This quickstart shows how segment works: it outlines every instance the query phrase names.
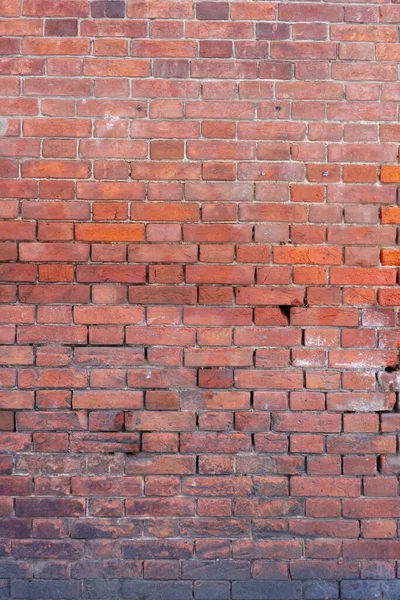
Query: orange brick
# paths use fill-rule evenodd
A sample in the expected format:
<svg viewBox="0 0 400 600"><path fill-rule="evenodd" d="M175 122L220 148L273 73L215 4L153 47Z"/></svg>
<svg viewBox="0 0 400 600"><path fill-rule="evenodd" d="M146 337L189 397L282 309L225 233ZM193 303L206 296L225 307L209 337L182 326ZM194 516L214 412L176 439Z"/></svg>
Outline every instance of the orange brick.
<svg viewBox="0 0 400 600"><path fill-rule="evenodd" d="M383 165L381 168L380 178L383 183L400 183L400 166L395 166Z"/></svg>

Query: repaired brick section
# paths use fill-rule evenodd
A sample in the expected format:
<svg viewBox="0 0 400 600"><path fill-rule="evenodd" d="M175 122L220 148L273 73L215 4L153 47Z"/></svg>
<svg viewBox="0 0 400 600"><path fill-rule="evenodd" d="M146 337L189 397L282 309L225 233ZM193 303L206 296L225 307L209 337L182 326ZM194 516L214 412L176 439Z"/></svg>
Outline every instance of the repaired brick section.
<svg viewBox="0 0 400 600"><path fill-rule="evenodd" d="M400 427L399 309L399 167L398 78L400 8L388 0L329 2L245 0L0 0L0 220L0 598L20 599L213 600L361 600L372 598L399 599L400 517L398 435Z"/></svg>

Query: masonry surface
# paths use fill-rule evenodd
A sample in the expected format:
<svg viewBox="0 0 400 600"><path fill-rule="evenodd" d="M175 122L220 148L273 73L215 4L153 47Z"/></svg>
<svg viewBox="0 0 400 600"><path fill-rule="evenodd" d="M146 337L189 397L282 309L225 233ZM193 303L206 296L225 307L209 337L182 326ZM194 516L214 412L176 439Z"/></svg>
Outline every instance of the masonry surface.
<svg viewBox="0 0 400 600"><path fill-rule="evenodd" d="M400 385L398 311L400 304L398 231L400 208L397 203L400 83L398 79L400 4L382 1L350 2L131 0L0 0L0 341L0 598L24 599L165 600L397 600L400 596L400 518L397 391Z"/></svg>

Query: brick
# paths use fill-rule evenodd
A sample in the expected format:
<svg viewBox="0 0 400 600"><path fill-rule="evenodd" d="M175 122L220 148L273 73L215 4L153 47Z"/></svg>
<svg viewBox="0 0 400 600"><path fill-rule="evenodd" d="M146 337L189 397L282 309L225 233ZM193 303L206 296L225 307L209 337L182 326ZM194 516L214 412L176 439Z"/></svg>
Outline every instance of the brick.
<svg viewBox="0 0 400 600"><path fill-rule="evenodd" d="M45 34L49 36L65 36L69 37L76 36L78 32L78 19L47 19L45 23Z"/></svg>
<svg viewBox="0 0 400 600"><path fill-rule="evenodd" d="M338 415L306 415L282 413L275 413L274 420L274 429L277 431L286 431L301 432L305 431L310 432L337 432L341 430L341 419L337 419Z"/></svg>
<svg viewBox="0 0 400 600"><path fill-rule="evenodd" d="M152 163L133 163L132 172L132 178L134 179L169 180L177 179L182 180L188 180L200 178L200 165L190 163L186 164L181 164L172 162L168 163L163 163L158 164Z"/></svg>
<svg viewBox="0 0 400 600"><path fill-rule="evenodd" d="M236 166L232 163L218 163L207 163L203 164L202 169L202 178L205 180L234 180L236 176Z"/></svg>
<svg viewBox="0 0 400 600"><path fill-rule="evenodd" d="M310 577L327 579L325 578L356 579L358 576L359 570L358 563L355 561L344 562L340 561L330 561L312 560L307 562L299 561L293 563L293 573L296 578L306 580Z"/></svg>
<svg viewBox="0 0 400 600"><path fill-rule="evenodd" d="M344 436L340 439L334 436L329 439L328 446L328 452L339 453L356 453L356 448L358 448L357 453L378 454L385 452L392 453L394 438L390 437L381 438L374 436L370 437L366 436L354 436L349 434Z"/></svg>
<svg viewBox="0 0 400 600"><path fill-rule="evenodd" d="M136 287L129 287L129 301L135 304L174 304L195 304L196 300L196 288L192 286L179 287L164 285L160 285L152 289Z"/></svg>
<svg viewBox="0 0 400 600"><path fill-rule="evenodd" d="M60 368L61 369L43 369L39 372L31 369L26 369L20 372L20 384L21 388L47 387L56 388L70 387L79 388L85 387L87 383L87 377L85 372L68 368L64 369Z"/></svg>
<svg viewBox="0 0 400 600"><path fill-rule="evenodd" d="M105 2L102 0L95 0L91 5L91 16L97 18L107 17L114 18L123 18L125 15L125 4L119 0L113 0L110 2Z"/></svg>
<svg viewBox="0 0 400 600"><path fill-rule="evenodd" d="M240 219L244 221L292 222L302 222L305 218L304 207L300 205L289 206L285 208L281 206L279 211L276 206L265 203L258 205L243 203L240 208Z"/></svg>
<svg viewBox="0 0 400 600"><path fill-rule="evenodd" d="M24 243L20 245L20 259L23 261L27 260L32 261L39 262L43 261L62 262L66 261L83 262L87 260L89 255L89 249L87 245L80 244L56 243L50 245L43 243Z"/></svg>
<svg viewBox="0 0 400 600"><path fill-rule="evenodd" d="M83 302L88 302L89 298L89 291L87 287L81 286L75 286L64 284L55 286L35 284L36 285L27 285L21 286L20 291L21 297L25 303L35 303L39 297L41 297L44 290L46 291L47 295L46 299L48 303L58 303L62 302L66 303Z"/></svg>
<svg viewBox="0 0 400 600"><path fill-rule="evenodd" d="M96 76L111 77L115 76L126 77L146 77L149 73L149 61L141 61L133 59L126 59L122 60L112 59L89 58L84 60L83 69L83 74L87 76Z"/></svg>
<svg viewBox="0 0 400 600"><path fill-rule="evenodd" d="M139 431L143 430L162 431L189 431L194 429L194 414L190 412L175 413L170 410L168 413L153 411L150 413L127 413L126 418L126 429L129 430Z"/></svg>
<svg viewBox="0 0 400 600"><path fill-rule="evenodd" d="M111 242L116 241L127 242L142 241L144 238L144 228L142 225L134 224L126 224L118 225L110 223L102 224L91 224L77 223L75 230L77 240L96 242Z"/></svg>
<svg viewBox="0 0 400 600"><path fill-rule="evenodd" d="M391 167L393 166L384 165L381 169L381 173L380 177L382 182L385 183L395 183L400 181L400 173L397 167L395 166Z"/></svg>
<svg viewBox="0 0 400 600"><path fill-rule="evenodd" d="M145 283L145 269L140 266L128 265L106 265L102 266L82 265L77 270L76 277L78 281L87 283L88 282L101 282L106 281L120 283Z"/></svg>
<svg viewBox="0 0 400 600"><path fill-rule="evenodd" d="M304 288L282 288L271 289L259 287L257 288L244 288L238 288L236 293L237 303L243 305L249 304L252 305L275 305L298 306L303 304L304 294Z"/></svg>
<svg viewBox="0 0 400 600"><path fill-rule="evenodd" d="M366 589L369 593L377 594L384 593L384 594L394 598L398 592L399 587L397 581L392 581L384 582L373 580L367 580L358 582L348 581L342 583L342 593L344 599L353 599L359 597L363 594Z"/></svg>
<svg viewBox="0 0 400 600"><path fill-rule="evenodd" d="M147 580L143 581L125 580L122 585L122 598L127 599L139 599L142 594L150 594L154 600L160 600L163 598L176 598L176 600L184 600L191 591L191 582L169 582L163 582Z"/></svg>
<svg viewBox="0 0 400 600"><path fill-rule="evenodd" d="M73 399L73 409L82 409L80 408L91 409L106 409L110 408L115 409L125 409L142 408L142 393L133 391L128 391L124 390L118 391L107 391L93 390L95 391L84 392L74 392Z"/></svg>
<svg viewBox="0 0 400 600"><path fill-rule="evenodd" d="M143 349L104 347L75 348L74 355L76 364L80 364L97 367L106 366L117 366L119 367L133 365L139 365L143 363Z"/></svg>
<svg viewBox="0 0 400 600"><path fill-rule="evenodd" d="M317 477L315 478L293 478L292 483L293 489L296 490L296 494L303 496L359 496L359 480L352 478L343 478L338 479L326 477Z"/></svg>
<svg viewBox="0 0 400 600"><path fill-rule="evenodd" d="M233 585L233 598L236 600L246 600L260 598L258 599L266 598L271 593L275 594L277 598L285 598L293 600L299 596L300 592L300 585L296 582L282 582L278 581L272 582L250 581L248 582L235 582Z"/></svg>
<svg viewBox="0 0 400 600"><path fill-rule="evenodd" d="M90 169L89 163L84 161L67 161L43 160L39 161L29 160L24 162L23 167L23 176L28 177L61 178L84 179L88 177Z"/></svg>
<svg viewBox="0 0 400 600"><path fill-rule="evenodd" d="M80 144L80 152L83 157L88 158L96 158L109 157L126 159L145 158L147 154L147 146L145 142L139 141L115 140L82 140ZM116 177L119 179L123 179L126 177Z"/></svg>
<svg viewBox="0 0 400 600"><path fill-rule="evenodd" d="M398 544L396 540L375 540L371 542L367 540L359 540L354 542L349 541L344 544L344 557L349 558L383 558L390 559L395 555Z"/></svg>
<svg viewBox="0 0 400 600"><path fill-rule="evenodd" d="M133 203L131 206L131 219L137 221L157 221L161 220L166 221L180 221L184 222L189 221L198 221L199 211L198 206L192 204L187 206L183 206L179 204L168 203L164 203L161 205L154 203L146 206L138 203Z"/></svg>
<svg viewBox="0 0 400 600"><path fill-rule="evenodd" d="M89 53L90 46L89 45L88 40L76 38L67 38L61 39L48 37L47 39L27 39L23 41L23 50L24 54L37 55L85 55Z"/></svg>
<svg viewBox="0 0 400 600"><path fill-rule="evenodd" d="M274 258L276 263L297 264L342 264L342 256L341 249L338 247L330 246L325 249L319 248L316 250L312 247L303 246L300 248L274 248Z"/></svg>
<svg viewBox="0 0 400 600"><path fill-rule="evenodd" d="M101 452L106 453L112 452L131 453L136 453L139 448L139 438L135 434L117 433L72 433L71 448L73 452L82 453L92 452L97 453Z"/></svg>
<svg viewBox="0 0 400 600"><path fill-rule="evenodd" d="M142 183L126 182L117 182L113 183L107 182L79 182L77 185L77 192L78 198L86 199L107 200L119 200L123 199L128 200L135 200L143 199L144 195L144 187Z"/></svg>
<svg viewBox="0 0 400 600"><path fill-rule="evenodd" d="M45 498L37 498L33 499L29 498L21 498L16 500L16 515L24 517L38 517L42 516L51 517L59 517L63 516L74 517L82 516L84 513L85 503L83 500L64 498L51 499Z"/></svg>

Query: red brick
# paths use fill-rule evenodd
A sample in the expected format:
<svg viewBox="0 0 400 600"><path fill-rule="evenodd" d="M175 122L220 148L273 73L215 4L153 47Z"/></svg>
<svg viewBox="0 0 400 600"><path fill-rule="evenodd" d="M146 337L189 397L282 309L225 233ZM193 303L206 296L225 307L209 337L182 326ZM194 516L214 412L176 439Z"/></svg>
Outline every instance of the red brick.
<svg viewBox="0 0 400 600"><path fill-rule="evenodd" d="M95 59L88 58L84 60L83 70L83 74L89 76L101 76L140 77L145 77L149 75L149 61L141 61L134 59L125 59L121 60L115 59Z"/></svg>
<svg viewBox="0 0 400 600"><path fill-rule="evenodd" d="M292 488L298 496L344 496L358 496L360 492L360 480L353 478L347 478L341 477L340 479L327 477L311 477L305 478L292 478Z"/></svg>
<svg viewBox="0 0 400 600"><path fill-rule="evenodd" d="M196 288L192 286L179 287L164 285L160 285L152 288L154 289L135 287L129 287L129 299L131 303L136 304L196 304Z"/></svg>
<svg viewBox="0 0 400 600"><path fill-rule="evenodd" d="M59 178L84 179L88 177L90 172L90 163L83 161L72 161L40 160L42 161L26 160L22 166L23 176L33 178L37 177L50 178Z"/></svg>
<svg viewBox="0 0 400 600"><path fill-rule="evenodd" d="M85 244L55 243L50 245L45 243L22 243L20 246L20 260L25 261L45 262L49 261L54 262L62 262L66 261L83 262L87 260L89 255L89 246Z"/></svg>
<svg viewBox="0 0 400 600"><path fill-rule="evenodd" d="M254 288L244 287L242 288L238 288L236 292L237 303L241 305L275 305L298 306L304 303L304 289L300 288L280 287L281 288L253 287Z"/></svg>
<svg viewBox="0 0 400 600"><path fill-rule="evenodd" d="M65 387L82 388L86 387L87 383L87 377L85 372L71 368L61 369L43 369L39 372L31 369L26 369L20 372L20 384L21 388L49 387L54 388L61 388Z"/></svg>
<svg viewBox="0 0 400 600"><path fill-rule="evenodd" d="M18 330L18 343L45 343L52 342L77 344L86 342L87 332L86 327L80 326L69 326L47 325L21 325Z"/></svg>
<svg viewBox="0 0 400 600"><path fill-rule="evenodd" d="M235 453L241 450L248 450L250 442L248 434L238 433L212 433L197 432L193 433L183 433L181 436L181 451L184 453L196 452L207 443L212 444L212 447L215 452L230 453Z"/></svg>
<svg viewBox="0 0 400 600"><path fill-rule="evenodd" d="M139 477L125 477L121 478L113 477L72 477L72 489L75 495L108 496L136 496L140 494L141 480Z"/></svg>
<svg viewBox="0 0 400 600"><path fill-rule="evenodd" d="M143 180L141 179L162 180L175 180L173 179L183 180L198 179L200 176L200 165L192 163L187 163L181 164L177 162L166 162L158 163L144 162L142 163L136 162L132 164L132 179Z"/></svg>
<svg viewBox="0 0 400 600"><path fill-rule="evenodd" d="M47 303L65 303L73 304L76 302L80 302L87 303L89 300L89 290L86 286L72 285L45 285L35 284L33 285L24 285L20 286L20 295L23 302L30 303L37 303L39 298L41 298L44 291L46 292L46 299Z"/></svg>

